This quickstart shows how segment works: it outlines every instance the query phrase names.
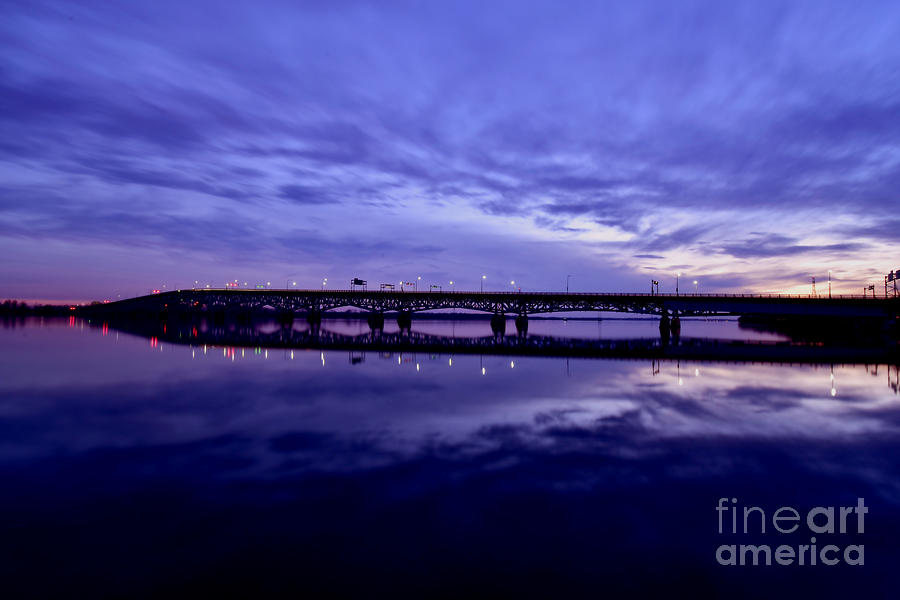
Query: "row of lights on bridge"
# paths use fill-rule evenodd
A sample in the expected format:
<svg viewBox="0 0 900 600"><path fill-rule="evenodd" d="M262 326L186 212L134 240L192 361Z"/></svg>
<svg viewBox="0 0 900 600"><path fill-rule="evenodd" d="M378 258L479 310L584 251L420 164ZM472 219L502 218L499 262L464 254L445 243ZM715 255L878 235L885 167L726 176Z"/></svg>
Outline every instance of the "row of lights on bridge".
<svg viewBox="0 0 900 600"><path fill-rule="evenodd" d="M884 296L900 296L898 285L900 281L900 269L888 273L884 278ZM418 284L423 278L418 275L414 281L399 281L398 284L386 283L381 283L381 289L395 289L399 284L401 291L406 287L411 287L418 292ZM248 288L249 284L246 280L243 284L236 279L225 283L225 289ZM684 274L680 272L675 272L675 291L677 296L680 292L680 279ZM876 291L876 284L871 284L863 288L864 297L870 292L874 298ZM201 284L199 280L194 280L194 289L212 289L212 283ZM659 294L659 281L651 278L651 294ZM368 282L355 277L351 282L351 288L361 285L365 288ZM832 297L832 270L828 270L828 297ZM264 283L258 283L254 285L255 289L271 289L271 280ZM815 276L811 276L811 295L816 298L817 294ZM286 280L285 289L297 288L297 281ZM484 283L487 279L487 275L480 275L480 291L484 292ZM699 292L699 280L692 280L695 294ZM442 290L442 286L438 284L431 284L428 290ZM322 290L327 289L328 278L324 277L321 282ZM167 290L164 284L161 289L153 289L152 293L157 294ZM510 280L510 285L515 290L521 291L521 287L517 288L515 280ZM566 276L566 292L569 293L569 282L571 275ZM449 284L451 289L455 282L450 279Z"/></svg>
<svg viewBox="0 0 900 600"><path fill-rule="evenodd" d="M659 281L651 278L651 294L659 295ZM675 272L675 292L677 296L680 292L679 287L679 281L683 274L680 272ZM693 280L694 290L694 294L698 293L699 289L699 280Z"/></svg>
<svg viewBox="0 0 900 600"><path fill-rule="evenodd" d="M399 281L398 284L386 283L381 284L381 289L394 289L399 285L402 291L405 287L412 287L416 292L418 288L418 284L423 278L418 275L414 281ZM241 283L236 279L225 283L225 289L249 289L249 283L245 281ZM194 289L213 289L212 283L202 283L198 280L194 280ZM358 278L351 279L351 288L358 286L366 286L367 282ZM264 283L258 283L254 284L254 289L271 289L271 280ZM297 281L286 280L284 289L289 289L296 288ZM484 292L484 283L487 278L486 274L480 277L480 290ZM323 290L328 288L328 278L324 277L321 281L321 286ZM153 289L151 293L158 294L167 289L164 284L161 289ZM435 289L442 290L442 286L438 284L430 284L429 289ZM516 284L515 280L510 280L509 285L521 292L521 287L516 288ZM450 280L448 285L452 287L455 283L455 280Z"/></svg>

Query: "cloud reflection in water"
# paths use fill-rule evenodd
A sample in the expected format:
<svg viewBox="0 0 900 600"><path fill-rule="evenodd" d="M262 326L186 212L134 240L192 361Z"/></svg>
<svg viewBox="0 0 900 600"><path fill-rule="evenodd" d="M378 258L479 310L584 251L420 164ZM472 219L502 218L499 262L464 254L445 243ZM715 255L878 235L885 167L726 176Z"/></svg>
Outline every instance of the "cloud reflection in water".
<svg viewBox="0 0 900 600"><path fill-rule="evenodd" d="M28 575L40 565L72 565L59 581L95 587L98 565L121 570L105 584L108 590L182 590L198 582L235 590L298 589L334 585L338 591L358 592L389 584L412 594L442 580L450 593L494 589L532 592L639 587L643 592L666 580L718 593L741 581L749 592L777 581L800 590L856 589L862 581L852 573L778 573L724 572L713 564L715 500L730 494L767 507L849 503L859 495L871 502L873 523L865 585L873 591L886 582L897 553L888 539L899 531L898 395L887 385L896 368L852 366L798 366L534 358L487 356L404 356L367 354L354 364L348 353L276 350L230 354L221 349L149 344L143 337L102 335L100 330L28 326L1 333L0 474L5 482L1 508L11 516L2 529L15 550L1 556ZM355 575L335 584L338 574Z"/></svg>

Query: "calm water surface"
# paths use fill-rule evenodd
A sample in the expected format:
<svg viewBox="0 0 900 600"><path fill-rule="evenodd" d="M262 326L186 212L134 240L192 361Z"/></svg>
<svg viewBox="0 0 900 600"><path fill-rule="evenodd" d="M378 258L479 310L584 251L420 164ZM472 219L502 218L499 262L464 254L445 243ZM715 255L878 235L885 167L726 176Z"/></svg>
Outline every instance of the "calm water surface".
<svg viewBox="0 0 900 600"><path fill-rule="evenodd" d="M136 597L180 594L241 596L315 591L331 595L500 596L592 596L688 591L698 597L894 595L900 530L900 398L896 365L799 365L351 352L177 345L71 320L8 321L0 332L0 583L19 597ZM718 499L736 497L738 506L759 506L770 515L779 507L850 506L866 499L865 533L819 534L817 544L864 545L864 565L721 566L715 554L720 544L810 544L809 529L783 535L756 527L748 534L718 533ZM642 338L659 335L655 321L532 321L529 332L546 336ZM685 321L682 335L755 339L784 339L740 330L735 322ZM437 335L481 335L486 322L416 322L414 330ZM335 322L324 325L342 333L365 332L365 323Z"/></svg>

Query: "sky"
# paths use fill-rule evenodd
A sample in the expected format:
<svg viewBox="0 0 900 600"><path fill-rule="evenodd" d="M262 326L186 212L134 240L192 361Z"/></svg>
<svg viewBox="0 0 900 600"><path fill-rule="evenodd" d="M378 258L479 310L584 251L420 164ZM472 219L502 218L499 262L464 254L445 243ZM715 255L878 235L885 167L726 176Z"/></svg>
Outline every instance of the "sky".
<svg viewBox="0 0 900 600"><path fill-rule="evenodd" d="M653 278L663 292L674 291L678 272L681 291L810 293L813 275L822 294L830 272L835 293L860 293L900 265L900 5L895 2L359 2L335 0L319 2L118 2L7 0L0 11L0 298L99 300L236 280L254 285L346 288L353 276L377 283L414 281L459 289L512 290L622 291L648 292Z"/></svg>

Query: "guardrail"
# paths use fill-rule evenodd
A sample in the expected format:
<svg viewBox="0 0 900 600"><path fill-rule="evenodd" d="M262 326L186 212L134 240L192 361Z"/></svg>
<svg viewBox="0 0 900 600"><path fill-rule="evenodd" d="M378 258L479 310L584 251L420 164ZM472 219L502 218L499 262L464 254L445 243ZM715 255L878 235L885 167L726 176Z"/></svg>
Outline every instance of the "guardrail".
<svg viewBox="0 0 900 600"><path fill-rule="evenodd" d="M426 296L438 294L451 295L466 295L515 297L524 295L548 297L594 297L687 298L755 298L832 300L841 299L858 299L879 300L900 298L900 296L875 297L871 295L849 294L816 295L808 294L768 294L746 293L681 293L677 294L669 293L613 292L539 292L517 291L481 291L455 290L433 291L391 290L314 289L278 288L255 289L249 288L209 288L205 287L171 290L160 294L188 291L210 292L249 293L329 294L334 293L361 295L392 295L401 294Z"/></svg>

